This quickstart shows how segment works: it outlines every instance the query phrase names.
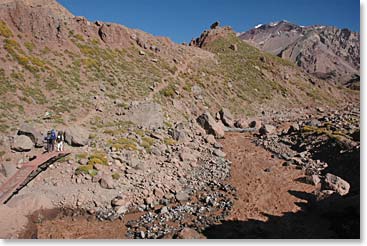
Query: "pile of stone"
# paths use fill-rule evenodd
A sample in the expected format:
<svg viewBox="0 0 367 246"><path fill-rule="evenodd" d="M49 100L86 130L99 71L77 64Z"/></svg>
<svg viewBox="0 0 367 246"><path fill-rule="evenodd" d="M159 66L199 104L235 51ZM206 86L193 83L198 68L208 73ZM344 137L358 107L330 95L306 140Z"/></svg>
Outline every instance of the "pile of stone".
<svg viewBox="0 0 367 246"><path fill-rule="evenodd" d="M340 112L335 111L331 112L326 112L319 110L319 114L317 118L307 117L308 119L292 123L285 129L277 134L262 134L256 141L257 144L262 146L273 153L279 158L285 160L283 166L294 166L305 171L306 177L306 182L315 185L319 185L322 190L331 194L335 192L342 196L348 194L351 185L345 180L340 177L324 171L329 167L327 160L331 158L336 159L346 154L353 155L358 155L360 146L359 137L359 114L358 110L349 108ZM322 155L331 156L333 157L322 159ZM349 170L349 173L353 171Z"/></svg>

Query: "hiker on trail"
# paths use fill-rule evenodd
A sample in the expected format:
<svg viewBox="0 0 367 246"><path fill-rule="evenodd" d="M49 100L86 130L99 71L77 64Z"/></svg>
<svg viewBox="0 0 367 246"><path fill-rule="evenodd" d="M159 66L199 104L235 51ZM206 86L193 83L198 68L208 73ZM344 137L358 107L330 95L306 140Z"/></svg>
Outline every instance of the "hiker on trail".
<svg viewBox="0 0 367 246"><path fill-rule="evenodd" d="M52 129L51 132L51 151L52 153L55 149L56 135L56 133L54 129Z"/></svg>
<svg viewBox="0 0 367 246"><path fill-rule="evenodd" d="M48 131L46 136L45 138L47 145L47 152L51 152L52 146L52 144L51 131Z"/></svg>
<svg viewBox="0 0 367 246"><path fill-rule="evenodd" d="M57 152L62 152L64 150L63 143L65 138L64 137L64 133L63 131L59 131L57 135L56 141L57 145Z"/></svg>

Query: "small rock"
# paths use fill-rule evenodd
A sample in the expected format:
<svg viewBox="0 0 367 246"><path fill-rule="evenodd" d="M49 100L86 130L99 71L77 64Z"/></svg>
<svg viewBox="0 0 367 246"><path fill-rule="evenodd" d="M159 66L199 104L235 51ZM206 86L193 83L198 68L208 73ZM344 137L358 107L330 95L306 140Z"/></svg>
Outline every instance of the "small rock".
<svg viewBox="0 0 367 246"><path fill-rule="evenodd" d="M114 188L114 183L113 179L111 175L104 174L101 178L99 182L100 182L101 187L105 189L114 189L115 187Z"/></svg>
<svg viewBox="0 0 367 246"><path fill-rule="evenodd" d="M184 202L189 200L190 198L190 197L187 192L181 191L182 192L178 192L175 197L176 197L177 201L180 202Z"/></svg>
<svg viewBox="0 0 367 246"><path fill-rule="evenodd" d="M219 157L223 157L222 158L226 157L226 154L222 151L220 149L216 149L213 151L214 155L215 155Z"/></svg>
<svg viewBox="0 0 367 246"><path fill-rule="evenodd" d="M190 228L185 228L179 232L177 236L178 239L205 239L205 237L196 231Z"/></svg>

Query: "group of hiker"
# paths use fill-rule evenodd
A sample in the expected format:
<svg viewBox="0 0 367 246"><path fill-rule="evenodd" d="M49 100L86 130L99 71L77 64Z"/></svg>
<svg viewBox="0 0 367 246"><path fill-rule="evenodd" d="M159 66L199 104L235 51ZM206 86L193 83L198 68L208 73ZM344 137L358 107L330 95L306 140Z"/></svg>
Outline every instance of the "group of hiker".
<svg viewBox="0 0 367 246"><path fill-rule="evenodd" d="M45 139L47 143L47 152L54 152L55 150L55 144L56 146L56 150L57 152L61 152L64 151L64 144L65 136L65 132L61 131L56 132L53 128L52 130L48 131L46 136Z"/></svg>

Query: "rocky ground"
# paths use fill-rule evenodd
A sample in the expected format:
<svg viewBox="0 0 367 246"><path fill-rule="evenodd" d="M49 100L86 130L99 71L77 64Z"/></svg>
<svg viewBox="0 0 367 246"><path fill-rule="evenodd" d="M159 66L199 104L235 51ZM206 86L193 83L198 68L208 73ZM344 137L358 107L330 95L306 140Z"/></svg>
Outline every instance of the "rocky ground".
<svg viewBox="0 0 367 246"><path fill-rule="evenodd" d="M187 126L178 126L151 133L157 140L172 135L178 142L161 152L141 155L132 160L146 161L149 165L138 168L126 160L120 160L123 152L110 151L107 159L118 160L109 166L97 167L98 176L74 172L81 166L71 159L63 163L54 164L50 169L39 176L14 199L31 194L45 194L56 207L82 212L60 213L55 217L41 216L41 223L29 222L23 237L52 238L65 238L70 237L93 238L93 228L103 224L102 228L122 228L106 234L114 238L297 238L358 238L359 198L359 111L349 106L338 111L330 111L320 108L311 115L305 115L294 122L294 117L289 117L289 122L283 118L285 114L267 115L256 121L241 119L235 121L228 110L224 109L214 118L207 112ZM218 141L214 138L224 137L224 128L228 131L253 130L249 133L227 132L223 140ZM75 226L77 232L73 234L62 233L67 226ZM119 179L108 179L116 170L123 173ZM90 225L88 231L81 229L80 225ZM318 226L310 226L317 221Z"/></svg>

